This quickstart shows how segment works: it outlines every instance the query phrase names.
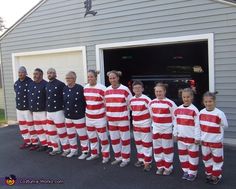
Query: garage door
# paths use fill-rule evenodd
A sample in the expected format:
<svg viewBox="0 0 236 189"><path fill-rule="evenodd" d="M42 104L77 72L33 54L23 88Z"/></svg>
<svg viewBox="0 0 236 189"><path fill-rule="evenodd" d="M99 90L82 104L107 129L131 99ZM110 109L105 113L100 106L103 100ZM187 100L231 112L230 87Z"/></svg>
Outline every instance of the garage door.
<svg viewBox="0 0 236 189"><path fill-rule="evenodd" d="M84 58L82 50L77 50L79 51L67 51L65 52L61 51L54 53L49 53L45 51L45 53L34 53L36 54L30 53L21 53L15 54L14 59L13 57L14 61L13 69L15 69L15 79L17 79L17 71L19 67L20 66L24 66L27 68L28 74L31 78L33 76L33 72L35 68L41 68L44 72L44 79L47 80L47 75L46 73L49 68L55 68L57 72L57 78L65 82L65 75L70 71L75 71L77 75L77 82L83 86L86 82L86 60L82 60L86 58Z"/></svg>

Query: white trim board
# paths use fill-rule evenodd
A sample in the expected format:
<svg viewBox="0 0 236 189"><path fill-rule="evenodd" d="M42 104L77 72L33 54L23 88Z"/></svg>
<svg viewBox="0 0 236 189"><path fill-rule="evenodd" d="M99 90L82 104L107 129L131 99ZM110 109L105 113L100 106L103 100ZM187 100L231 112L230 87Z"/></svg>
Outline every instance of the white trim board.
<svg viewBox="0 0 236 189"><path fill-rule="evenodd" d="M225 0L212 0L215 1L226 4L234 6L236 6L236 2L232 2Z"/></svg>
<svg viewBox="0 0 236 189"><path fill-rule="evenodd" d="M38 51L25 52L17 53L12 53L12 63L13 77L14 81L16 81L18 76L17 75L17 71L19 67L19 63L17 58L20 57L26 56L41 55L57 53L72 52L78 51L82 52L83 65L84 77L84 81L88 80L87 79L87 62L86 51L86 47L84 46L81 46L77 47L65 48L57 49L53 49Z"/></svg>
<svg viewBox="0 0 236 189"><path fill-rule="evenodd" d="M215 73L214 64L214 35L213 33L209 33L207 34L193 35L174 37L162 38L143 40L135 41L123 42L104 44L96 45L96 69L100 71L101 71L101 73L98 78L103 85L105 82L104 63L104 59L103 50L110 49L126 48L139 47L149 46L160 45L169 44L184 43L189 42L204 41L208 41L208 52L209 82L209 90L211 91L215 91L215 76L214 71Z"/></svg>

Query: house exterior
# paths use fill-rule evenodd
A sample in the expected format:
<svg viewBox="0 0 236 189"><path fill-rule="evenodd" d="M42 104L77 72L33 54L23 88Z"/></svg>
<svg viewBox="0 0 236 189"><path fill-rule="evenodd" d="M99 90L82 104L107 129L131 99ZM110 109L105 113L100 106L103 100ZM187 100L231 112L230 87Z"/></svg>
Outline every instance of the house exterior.
<svg viewBox="0 0 236 189"><path fill-rule="evenodd" d="M101 71L100 82L105 82L105 63L104 53L110 50L152 46L156 46L198 42L205 42L206 46L206 62L208 69L208 77L206 81L209 90L214 91L218 91L217 100L218 107L226 113L230 126L226 133L226 138L236 139L236 1L232 0L225 1L221 0L116 0L87 0L83 1L73 0L43 0L37 5L4 34L0 37L0 44L1 60L5 91L6 109L7 116L9 120L16 120L16 115L14 97L13 84L17 77L17 70L20 65L24 65L28 68L29 76L35 67L43 68L44 72L48 67L55 67L58 72L58 77L63 80L66 71L73 70L78 74L78 82L82 84L86 83L86 71L89 69L96 69Z"/></svg>

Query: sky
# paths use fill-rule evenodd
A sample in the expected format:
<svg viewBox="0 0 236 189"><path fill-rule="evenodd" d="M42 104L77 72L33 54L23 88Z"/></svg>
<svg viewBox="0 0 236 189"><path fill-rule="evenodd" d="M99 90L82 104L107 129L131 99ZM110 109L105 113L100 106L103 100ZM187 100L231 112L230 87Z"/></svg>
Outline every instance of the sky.
<svg viewBox="0 0 236 189"><path fill-rule="evenodd" d="M4 23L5 27L9 28L11 26L18 20L41 0L0 0L0 16L4 21Z"/></svg>

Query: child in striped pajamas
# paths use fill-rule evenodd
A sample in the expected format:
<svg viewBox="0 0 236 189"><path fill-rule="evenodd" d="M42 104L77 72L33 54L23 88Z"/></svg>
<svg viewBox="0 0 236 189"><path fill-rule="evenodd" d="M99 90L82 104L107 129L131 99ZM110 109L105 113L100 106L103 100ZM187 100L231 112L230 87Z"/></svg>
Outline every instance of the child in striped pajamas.
<svg viewBox="0 0 236 189"><path fill-rule="evenodd" d="M194 181L197 175L197 171L199 159L199 152L200 132L199 121L198 116L199 112L197 108L192 104L194 95L193 91L189 88L186 88L182 90L182 96L183 104L176 109L174 113L175 115L175 121L173 134L176 140L177 140L179 155L179 161L180 159L182 169L184 173L182 177L182 179L188 180L190 181Z"/></svg>
<svg viewBox="0 0 236 189"><path fill-rule="evenodd" d="M225 114L220 110L216 106L216 98L215 94L210 92L206 92L203 96L203 101L205 108L201 110L199 116L201 132L201 136L202 152L203 160L205 167L206 178L206 182L213 184L217 184L222 177L222 169L224 157L223 152L223 147L224 129L228 127L228 123Z"/></svg>
<svg viewBox="0 0 236 189"><path fill-rule="evenodd" d="M159 175L170 175L173 169L173 157L174 153L173 146L173 139L172 135L174 116L174 111L176 107L175 103L169 99L165 97L166 91L166 85L162 83L157 83L154 89L155 89L155 93L156 99L152 100L150 104L149 105L150 113L152 118L153 136L153 141L154 157L156 164L157 169L156 174Z"/></svg>
<svg viewBox="0 0 236 189"><path fill-rule="evenodd" d="M113 70L107 73L108 78L109 76L109 81L111 86L107 87L105 93L106 113L109 127L109 131L111 139L111 142L114 153L115 159L116 160L112 162L112 166L120 163L120 167L124 167L128 165L130 161L130 153L131 149L130 144L130 114L128 106L132 95L130 91L126 86L122 85L119 81L121 74L122 73L118 71Z"/></svg>
<svg viewBox="0 0 236 189"><path fill-rule="evenodd" d="M104 85L97 83L97 74L99 73L94 70L89 70L88 73L88 83L84 88L84 94L86 102L86 123L87 131L90 142L91 152L91 156L87 158L87 160L91 160L96 159L99 157L99 140L100 138L102 156L103 158L102 163L108 163L108 162L110 158L110 146L107 133L107 123L106 118L105 103L105 99L104 97L106 88Z"/></svg>
<svg viewBox="0 0 236 189"><path fill-rule="evenodd" d="M152 139L151 124L151 120L149 111L148 106L151 101L151 99L142 93L144 89L143 87L143 83L140 81L134 81L132 85L134 94L135 94L132 98L130 102L130 108L132 111L132 118L134 138L135 140L137 152L137 157L138 161L135 164L136 167L140 167L144 165L144 171L150 171L151 167L152 157Z"/></svg>

